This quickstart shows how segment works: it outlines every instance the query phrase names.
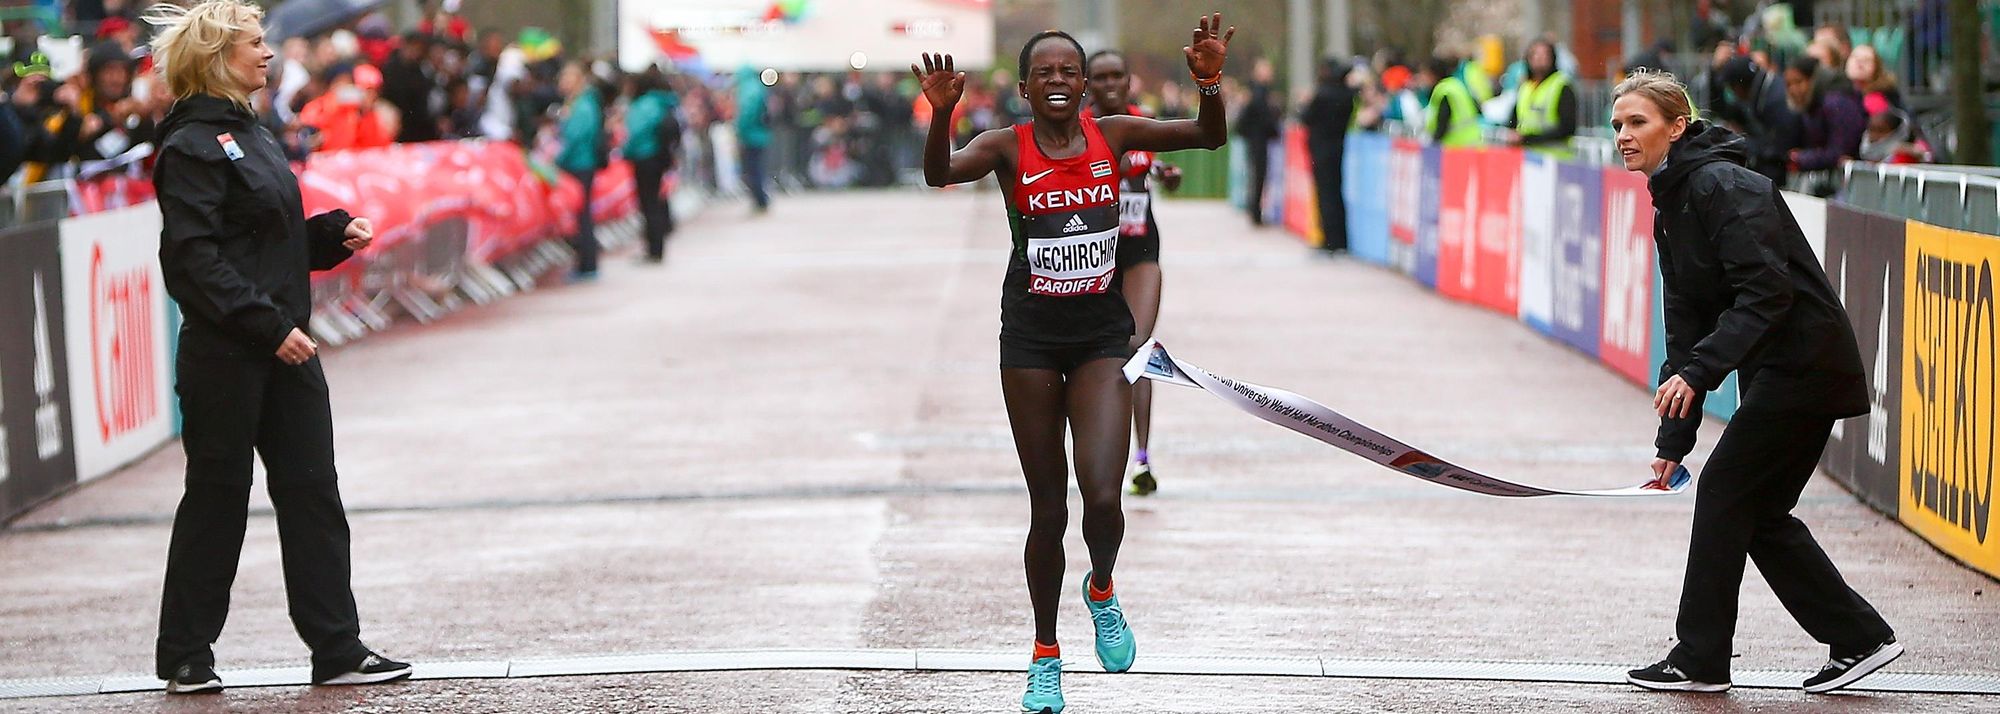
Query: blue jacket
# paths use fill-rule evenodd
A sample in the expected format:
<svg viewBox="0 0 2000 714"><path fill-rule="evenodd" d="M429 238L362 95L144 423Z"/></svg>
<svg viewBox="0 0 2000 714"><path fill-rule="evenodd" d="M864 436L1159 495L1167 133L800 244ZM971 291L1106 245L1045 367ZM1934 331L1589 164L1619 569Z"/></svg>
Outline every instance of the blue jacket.
<svg viewBox="0 0 2000 714"><path fill-rule="evenodd" d="M766 88L754 72L745 67L737 74L737 114L735 126L739 141L743 146L755 148L768 147L771 137L766 108Z"/></svg>
<svg viewBox="0 0 2000 714"><path fill-rule="evenodd" d="M623 151L624 157L629 160L649 159L657 156L661 149L658 133L660 124L674 111L678 102L672 93L660 90L655 90L646 93L633 100L626 111L626 125L628 136Z"/></svg>
<svg viewBox="0 0 2000 714"><path fill-rule="evenodd" d="M560 129L561 148L556 158L557 165L564 170L576 173L583 173L602 168L601 158L604 153L600 144L604 141L604 118L601 99L595 86L584 89L571 103L568 115Z"/></svg>

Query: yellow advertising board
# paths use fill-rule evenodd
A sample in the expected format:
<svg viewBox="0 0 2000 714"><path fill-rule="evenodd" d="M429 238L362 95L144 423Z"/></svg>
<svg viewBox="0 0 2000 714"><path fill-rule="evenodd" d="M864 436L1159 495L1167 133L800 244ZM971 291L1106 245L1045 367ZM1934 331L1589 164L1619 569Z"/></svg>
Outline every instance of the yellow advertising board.
<svg viewBox="0 0 2000 714"><path fill-rule="evenodd" d="M1910 222L1904 260L1902 381L1900 519L1915 532L1954 557L1990 575L2000 576L2000 523L1995 523L1996 468L2000 468L2000 439L1996 439L1996 423L2000 423L2000 328L1996 318L1995 269L2000 266L2000 239Z"/></svg>

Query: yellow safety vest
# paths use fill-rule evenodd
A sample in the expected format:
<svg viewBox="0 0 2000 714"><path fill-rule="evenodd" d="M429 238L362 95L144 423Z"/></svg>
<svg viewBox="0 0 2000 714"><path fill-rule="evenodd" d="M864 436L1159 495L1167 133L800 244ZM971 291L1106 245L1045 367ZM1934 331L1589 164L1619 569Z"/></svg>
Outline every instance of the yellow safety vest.
<svg viewBox="0 0 2000 714"><path fill-rule="evenodd" d="M1470 94L1476 102L1481 103L1491 100L1494 96L1494 91L1492 77L1481 64L1475 61L1468 61L1464 66L1463 79Z"/></svg>
<svg viewBox="0 0 2000 714"><path fill-rule="evenodd" d="M1427 136L1433 136L1440 119L1440 108L1444 102L1450 102L1452 124L1446 131L1440 145L1447 147L1476 147L1483 144L1478 107L1466 85L1456 77L1445 77L1435 86L1427 110L1426 124Z"/></svg>
<svg viewBox="0 0 2000 714"><path fill-rule="evenodd" d="M1529 80L1521 84L1515 115L1517 132L1523 136L1533 136L1553 132L1560 124L1558 107L1561 93L1570 84L1567 74L1559 70L1540 82ZM1567 154L1570 146L1567 142L1559 145L1550 144L1538 145L1532 148L1550 153Z"/></svg>

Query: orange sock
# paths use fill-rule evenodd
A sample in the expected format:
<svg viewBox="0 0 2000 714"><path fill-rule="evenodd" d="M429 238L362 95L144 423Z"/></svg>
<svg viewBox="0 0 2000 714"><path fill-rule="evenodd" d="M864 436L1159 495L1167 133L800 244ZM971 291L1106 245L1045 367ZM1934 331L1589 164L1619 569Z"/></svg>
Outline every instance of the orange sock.
<svg viewBox="0 0 2000 714"><path fill-rule="evenodd" d="M1034 660L1038 660L1046 658L1055 658L1060 659L1060 649L1059 644L1046 644L1036 641L1034 644Z"/></svg>
<svg viewBox="0 0 2000 714"><path fill-rule="evenodd" d="M1093 582L1088 586L1089 598L1094 602L1103 602L1112 598L1114 585L1108 584L1104 590L1099 591Z"/></svg>

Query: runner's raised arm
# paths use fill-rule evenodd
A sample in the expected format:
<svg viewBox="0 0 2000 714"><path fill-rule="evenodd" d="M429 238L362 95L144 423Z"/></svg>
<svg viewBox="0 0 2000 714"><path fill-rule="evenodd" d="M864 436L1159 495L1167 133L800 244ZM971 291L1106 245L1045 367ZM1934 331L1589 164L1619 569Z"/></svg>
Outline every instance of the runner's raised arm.
<svg viewBox="0 0 2000 714"><path fill-rule="evenodd" d="M1225 105L1221 95L1221 75L1227 52L1227 46L1237 29L1233 27L1223 30L1222 14L1217 13L1200 18L1189 45L1183 48L1188 67L1197 85L1201 97L1196 119L1164 121L1129 115L1103 117L1099 124L1109 140L1115 143L1120 151L1173 151L1187 149L1214 149L1226 144L1228 130Z"/></svg>
<svg viewBox="0 0 2000 714"><path fill-rule="evenodd" d="M1007 164L1007 151L1012 145L1007 130L990 130L977 135L965 148L955 151L951 149L954 109L963 95L966 75L955 70L953 57L949 54L924 53L922 69L913 63L910 68L921 84L923 93L933 108L931 126L925 143L924 164L925 179L928 186L939 187L978 180Z"/></svg>

